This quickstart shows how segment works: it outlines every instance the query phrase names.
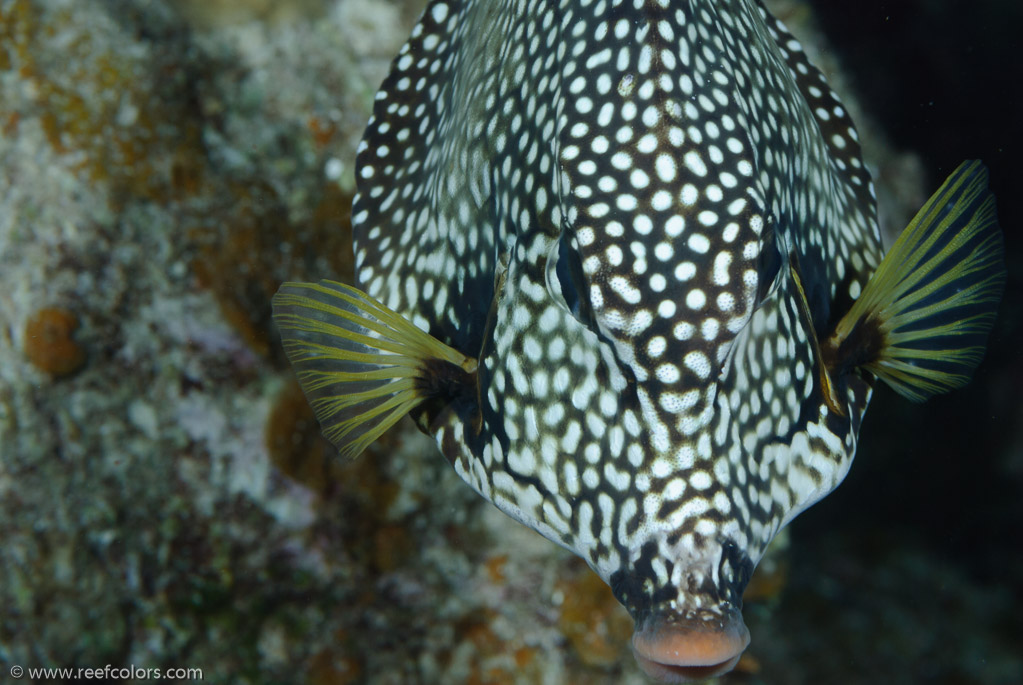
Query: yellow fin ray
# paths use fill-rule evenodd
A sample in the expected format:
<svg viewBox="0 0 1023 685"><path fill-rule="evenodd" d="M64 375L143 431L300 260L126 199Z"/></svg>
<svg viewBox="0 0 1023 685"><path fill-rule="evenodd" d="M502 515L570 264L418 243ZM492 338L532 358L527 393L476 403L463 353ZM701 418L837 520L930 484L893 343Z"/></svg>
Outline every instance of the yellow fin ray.
<svg viewBox="0 0 1023 685"><path fill-rule="evenodd" d="M422 331L406 319L352 286L325 280L318 283L284 283L273 299L273 317L280 331L284 348L325 435L345 458L354 458L403 416L434 395L432 376L453 366L462 374L474 374L476 362Z"/></svg>
<svg viewBox="0 0 1023 685"><path fill-rule="evenodd" d="M983 355L986 338L992 326L1005 281L1005 271L1001 233L997 221L994 198L987 187L987 170L979 161L968 161L959 166L919 211L883 259L879 267L824 346L834 365L849 364L868 370L904 396L916 401L965 385Z"/></svg>

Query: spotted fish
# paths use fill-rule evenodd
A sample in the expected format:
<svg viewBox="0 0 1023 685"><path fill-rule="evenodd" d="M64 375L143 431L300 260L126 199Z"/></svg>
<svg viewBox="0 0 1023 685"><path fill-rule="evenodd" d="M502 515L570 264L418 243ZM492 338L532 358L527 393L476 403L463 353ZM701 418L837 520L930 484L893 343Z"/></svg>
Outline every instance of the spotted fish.
<svg viewBox="0 0 1023 685"><path fill-rule="evenodd" d="M964 162L926 204L883 259L872 184L850 116L794 39L757 0L433 0L382 85L358 153L353 221L358 289L338 283L284 284L273 302L285 349L328 437L345 457L354 457L401 417L410 413L467 483L507 514L586 559L636 620L632 648L645 673L668 682L730 670L751 639L741 617L741 594L767 545L783 526L838 485L850 468L863 415L878 379L914 401L964 384L981 357L1005 281L1001 239L983 165Z"/></svg>

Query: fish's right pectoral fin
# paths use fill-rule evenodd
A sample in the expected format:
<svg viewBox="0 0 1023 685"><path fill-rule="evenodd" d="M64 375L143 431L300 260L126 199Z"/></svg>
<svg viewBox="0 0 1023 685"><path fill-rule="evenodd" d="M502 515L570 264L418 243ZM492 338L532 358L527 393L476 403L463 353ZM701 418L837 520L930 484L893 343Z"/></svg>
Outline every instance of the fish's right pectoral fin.
<svg viewBox="0 0 1023 685"><path fill-rule="evenodd" d="M353 459L403 416L435 394L435 375L447 367L462 375L475 373L476 362L424 332L409 321L356 288L341 283L325 280L318 283L284 283L273 299L273 317L280 331L284 348L327 439L335 445L343 457Z"/></svg>
<svg viewBox="0 0 1023 685"><path fill-rule="evenodd" d="M1006 277L1002 239L997 220L994 198L987 186L987 169L978 160L962 163L919 211L883 259L879 267L827 343L835 359L855 359L852 365L867 369L905 397L917 401L965 385L983 356L987 336L993 325Z"/></svg>

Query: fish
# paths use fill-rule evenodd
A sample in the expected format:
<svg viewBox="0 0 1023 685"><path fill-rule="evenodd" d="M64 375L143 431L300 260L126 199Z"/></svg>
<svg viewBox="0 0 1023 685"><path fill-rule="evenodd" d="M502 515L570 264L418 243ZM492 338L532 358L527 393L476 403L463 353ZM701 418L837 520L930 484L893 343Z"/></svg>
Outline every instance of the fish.
<svg viewBox="0 0 1023 685"><path fill-rule="evenodd" d="M578 555L607 583L635 621L631 649L641 669L654 680L683 683L733 669L751 639L742 617L742 592L772 539L793 518L837 487L851 467L865 410L879 383L916 402L965 385L980 362L1005 285L1004 251L986 168L980 161L963 162L937 190L886 253L882 248L873 183L848 111L790 33L758 0L432 0L375 97L372 116L358 149L352 217L356 286L330 281L282 284L272 304L285 351L326 435L344 459L353 459L405 415L411 416L465 482L504 513Z"/></svg>

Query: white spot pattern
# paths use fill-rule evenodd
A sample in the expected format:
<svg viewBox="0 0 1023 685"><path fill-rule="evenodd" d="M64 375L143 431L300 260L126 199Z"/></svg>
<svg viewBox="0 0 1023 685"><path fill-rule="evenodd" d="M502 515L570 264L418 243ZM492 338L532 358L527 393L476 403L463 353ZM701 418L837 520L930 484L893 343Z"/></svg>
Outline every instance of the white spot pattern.
<svg viewBox="0 0 1023 685"><path fill-rule="evenodd" d="M755 0L434 0L427 9L380 91L357 161L358 192L353 209L357 275L367 292L439 339L478 359L481 408L454 407L435 424L440 447L464 479L503 511L585 557L609 583L616 574L650 568L646 596L619 595L629 609L717 614L736 604L748 574L779 527L838 484L850 465L870 389L851 383L846 387L847 417L834 416L821 404L819 365L808 338L817 334L801 319L788 270L789 253L797 255L816 322L855 298L880 258L873 192L850 120L817 70L809 66L798 44Z"/></svg>

